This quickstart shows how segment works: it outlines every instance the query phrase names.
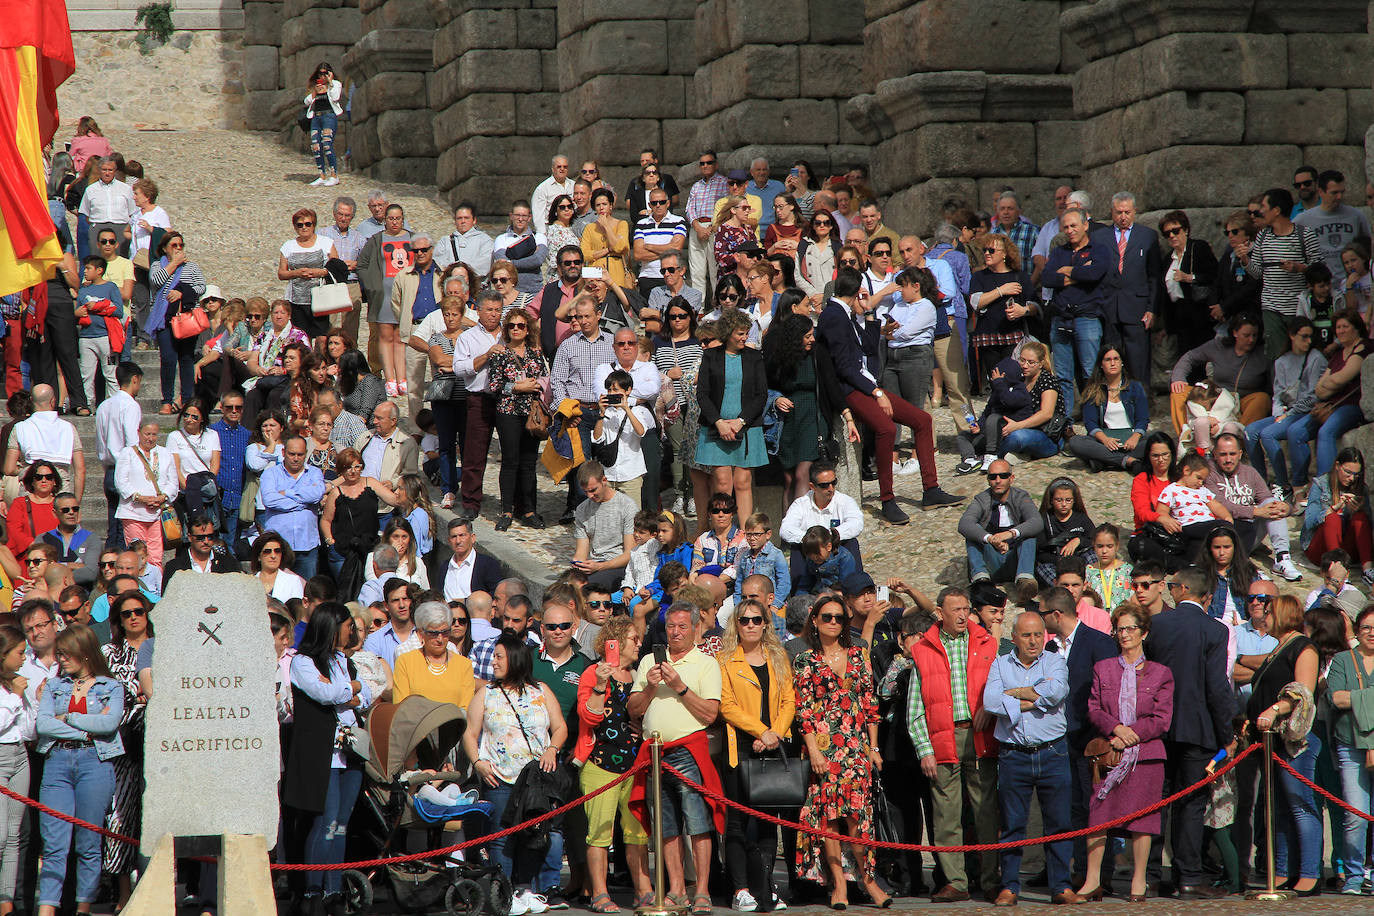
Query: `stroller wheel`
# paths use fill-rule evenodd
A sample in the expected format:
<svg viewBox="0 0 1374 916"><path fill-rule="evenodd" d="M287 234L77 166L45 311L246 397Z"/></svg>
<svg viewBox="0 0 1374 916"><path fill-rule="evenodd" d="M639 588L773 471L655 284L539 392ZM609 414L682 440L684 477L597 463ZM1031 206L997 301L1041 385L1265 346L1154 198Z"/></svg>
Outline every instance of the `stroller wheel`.
<svg viewBox="0 0 1374 916"><path fill-rule="evenodd" d="M493 869L493 873L487 882L487 911L493 916L509 916L513 899L513 886L508 876L498 869Z"/></svg>
<svg viewBox="0 0 1374 916"><path fill-rule="evenodd" d="M347 913L351 916L355 916L369 912L373 903L373 890L369 878L363 872L355 870L347 870L342 873L342 884L341 895Z"/></svg>
<svg viewBox="0 0 1374 916"><path fill-rule="evenodd" d="M488 899L488 885L469 878L459 878L446 890L444 900L445 907L450 916L479 916L487 905Z"/></svg>

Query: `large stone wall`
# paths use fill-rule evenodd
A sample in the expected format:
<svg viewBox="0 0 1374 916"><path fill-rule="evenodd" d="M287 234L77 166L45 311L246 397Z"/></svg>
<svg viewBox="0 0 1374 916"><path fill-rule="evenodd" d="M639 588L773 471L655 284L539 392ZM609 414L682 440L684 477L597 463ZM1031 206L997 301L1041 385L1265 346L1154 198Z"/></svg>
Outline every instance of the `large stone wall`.
<svg viewBox="0 0 1374 916"><path fill-rule="evenodd" d="M427 76L431 69L435 22L427 0L361 0L363 36L343 60L344 70L357 83L352 102L352 123L348 141L354 166L384 180L426 184L434 184L436 151L433 112L428 103Z"/></svg>

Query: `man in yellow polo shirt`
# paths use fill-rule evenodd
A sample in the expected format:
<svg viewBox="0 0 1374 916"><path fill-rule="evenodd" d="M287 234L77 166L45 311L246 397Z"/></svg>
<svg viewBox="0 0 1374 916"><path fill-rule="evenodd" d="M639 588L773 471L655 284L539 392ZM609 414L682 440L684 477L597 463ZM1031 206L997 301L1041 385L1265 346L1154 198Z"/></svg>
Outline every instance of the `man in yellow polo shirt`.
<svg viewBox="0 0 1374 916"><path fill-rule="evenodd" d="M652 652L641 659L627 707L631 717L643 718L642 733L647 737L658 731L665 745L703 730L715 721L719 710L722 680L719 662L695 647L695 639L703 612L694 606L677 602L668 609L665 619L667 646L666 660L659 664ZM680 901L685 894L682 845L679 826L685 818L696 874L693 908L702 897L710 907L708 885L713 824L711 812L703 797L665 773L662 782L662 794L657 803L663 805L664 860L669 874L669 894ZM681 746L664 752L662 760L700 784L703 778L695 755Z"/></svg>

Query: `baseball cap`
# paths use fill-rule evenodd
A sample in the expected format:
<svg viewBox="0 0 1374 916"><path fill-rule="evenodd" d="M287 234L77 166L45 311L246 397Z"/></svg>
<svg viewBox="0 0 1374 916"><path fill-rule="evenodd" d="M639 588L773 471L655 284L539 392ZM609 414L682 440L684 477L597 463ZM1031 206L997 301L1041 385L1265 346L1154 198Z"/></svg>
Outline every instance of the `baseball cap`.
<svg viewBox="0 0 1374 916"><path fill-rule="evenodd" d="M743 169L733 169L728 171L726 176L728 181L739 182L746 182L749 176L747 171Z"/></svg>
<svg viewBox="0 0 1374 916"><path fill-rule="evenodd" d="M875 582L868 573L860 571L851 574L842 580L842 592L847 597L857 596L868 590L877 588Z"/></svg>

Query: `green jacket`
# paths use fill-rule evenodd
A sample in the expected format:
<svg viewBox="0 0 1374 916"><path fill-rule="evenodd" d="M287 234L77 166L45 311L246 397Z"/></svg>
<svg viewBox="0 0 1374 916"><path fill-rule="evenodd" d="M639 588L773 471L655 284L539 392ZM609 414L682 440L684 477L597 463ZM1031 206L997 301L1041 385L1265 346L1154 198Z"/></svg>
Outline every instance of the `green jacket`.
<svg viewBox="0 0 1374 916"><path fill-rule="evenodd" d="M1331 724L1331 732L1336 741L1347 746L1362 750L1374 748L1374 675L1366 674L1358 665L1358 650L1349 650L1340 653L1333 659L1327 677L1328 696L1340 691L1350 691L1352 703L1351 709L1342 709L1333 706L1334 715Z"/></svg>

